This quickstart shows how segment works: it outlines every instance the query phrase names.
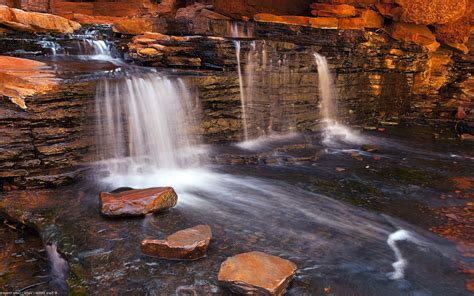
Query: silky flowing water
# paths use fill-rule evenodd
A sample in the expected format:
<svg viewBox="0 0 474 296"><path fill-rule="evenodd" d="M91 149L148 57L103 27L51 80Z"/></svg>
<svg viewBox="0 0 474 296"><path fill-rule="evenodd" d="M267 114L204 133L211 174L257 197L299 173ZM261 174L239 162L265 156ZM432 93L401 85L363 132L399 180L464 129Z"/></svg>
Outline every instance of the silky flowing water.
<svg viewBox="0 0 474 296"><path fill-rule="evenodd" d="M79 266L82 274L75 276L95 294L166 295L185 293L201 293L207 295L222 295L228 293L217 284L217 273L224 258L243 252L257 250L290 259L298 265L297 275L288 290L287 295L347 295L468 295L465 289L466 276L459 272L459 263L464 260L452 243L428 231L428 227L436 223L430 215L414 209L419 204L421 208L439 204L438 195L452 192L452 185L438 181L462 174L468 174L474 166L472 151L449 141L427 145L422 133L414 130L399 136L397 126L383 134L365 133L356 139L379 146L380 151L375 155L360 150L360 143L330 134L331 145L327 144L328 130L337 125L331 104L331 80L327 64L323 57L317 56L322 115L328 125L320 132L298 133L261 142L251 150L232 145L204 145L199 132L200 108L184 77L178 77L134 67L123 67L98 84L96 98L96 125L97 161L90 165L94 170L89 179L79 184L36 194L55 195L45 217L54 211L54 227L47 232L60 237L59 251L66 253L73 270ZM179 196L178 206L167 213L136 219L108 220L99 215L98 193L122 187L142 188L173 185ZM173 262L146 257L139 250L140 241L147 237L162 238L178 230L204 223L210 225L214 235L207 258L192 262ZM64 263L51 251L52 273L64 274Z"/></svg>

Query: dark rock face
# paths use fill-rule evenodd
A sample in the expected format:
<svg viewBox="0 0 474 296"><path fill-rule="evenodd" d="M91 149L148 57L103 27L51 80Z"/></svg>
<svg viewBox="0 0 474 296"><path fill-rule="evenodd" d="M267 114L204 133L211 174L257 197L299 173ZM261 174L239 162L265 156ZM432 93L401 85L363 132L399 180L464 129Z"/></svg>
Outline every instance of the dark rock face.
<svg viewBox="0 0 474 296"><path fill-rule="evenodd" d="M142 241L141 246L142 252L147 255L166 259L183 260L194 260L202 258L206 256L206 252L212 237L211 228L207 225L199 225L192 228L185 229L177 232L167 237L166 240L146 239Z"/></svg>
<svg viewBox="0 0 474 296"><path fill-rule="evenodd" d="M155 188L123 191L119 193L110 193L104 192L100 193L101 212L104 216L111 217L123 217L142 216L150 213L154 213L167 210L173 207L177 204L177 196L172 187L159 187Z"/></svg>
<svg viewBox="0 0 474 296"><path fill-rule="evenodd" d="M276 296L283 295L294 275L296 270L296 265L290 261L283 259L279 257L260 252L250 252L237 255L229 258L222 263L218 276L219 282L226 286L232 291L239 294L250 295L274 295Z"/></svg>

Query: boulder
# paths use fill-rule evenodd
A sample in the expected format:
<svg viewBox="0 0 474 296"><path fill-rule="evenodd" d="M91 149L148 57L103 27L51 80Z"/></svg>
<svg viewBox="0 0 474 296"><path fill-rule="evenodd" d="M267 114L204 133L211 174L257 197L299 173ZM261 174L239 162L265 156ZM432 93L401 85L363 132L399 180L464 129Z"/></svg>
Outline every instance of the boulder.
<svg viewBox="0 0 474 296"><path fill-rule="evenodd" d="M119 17L107 16L94 16L82 14L74 13L71 18L73 20L81 24L95 25L99 24L108 25L114 24L114 23L119 21L123 18Z"/></svg>
<svg viewBox="0 0 474 296"><path fill-rule="evenodd" d="M200 3L195 3L193 4L183 8L178 9L175 16L176 19L188 20L192 20L196 18L200 13L203 9L210 8L212 8L212 6Z"/></svg>
<svg viewBox="0 0 474 296"><path fill-rule="evenodd" d="M465 54L469 53L469 48L467 45L471 32L471 26L474 22L474 5L471 5L465 15L457 21L435 26L435 34L438 39L449 46L457 49L461 51Z"/></svg>
<svg viewBox="0 0 474 296"><path fill-rule="evenodd" d="M177 204L177 195L172 187L157 187L148 189L132 190L115 193L110 193L104 192L100 193L101 212L104 216L113 217L123 217L142 216L150 213L154 213L167 210L173 207Z"/></svg>
<svg viewBox="0 0 474 296"><path fill-rule="evenodd" d="M48 33L60 33L65 34L72 33L77 30L82 26L78 23L59 16L45 13L28 12L18 9L14 9L0 4L0 24L17 31L35 33L35 32Z"/></svg>
<svg viewBox="0 0 474 296"><path fill-rule="evenodd" d="M192 228L185 229L177 232L167 237L166 240L146 239L141 242L141 249L143 253L149 256L175 260L194 260L202 258L206 256L206 252L212 237L211 228L207 225L199 225Z"/></svg>
<svg viewBox="0 0 474 296"><path fill-rule="evenodd" d="M297 268L295 264L289 261L276 256L269 255L265 253L255 251L237 255L229 258L222 263L218 276L219 282L230 289L234 293L249 295L283 295L290 282L293 278Z"/></svg>
<svg viewBox="0 0 474 296"><path fill-rule="evenodd" d="M412 43L422 46L426 47L430 51L436 51L440 44L436 40L434 34L430 31L428 27L424 25L420 25L398 22L393 22L389 29L390 36L395 39L403 42Z"/></svg>
<svg viewBox="0 0 474 296"><path fill-rule="evenodd" d="M344 4L339 5L325 4L313 3L311 6L312 11L311 12L314 16L325 17L336 17L341 18L348 17L352 17L356 15L356 11L355 7L350 5Z"/></svg>
<svg viewBox="0 0 474 296"><path fill-rule="evenodd" d="M444 24L456 21L465 15L469 0L395 0L396 4L401 7L402 11L400 17L400 21L418 24L432 25L433 24Z"/></svg>

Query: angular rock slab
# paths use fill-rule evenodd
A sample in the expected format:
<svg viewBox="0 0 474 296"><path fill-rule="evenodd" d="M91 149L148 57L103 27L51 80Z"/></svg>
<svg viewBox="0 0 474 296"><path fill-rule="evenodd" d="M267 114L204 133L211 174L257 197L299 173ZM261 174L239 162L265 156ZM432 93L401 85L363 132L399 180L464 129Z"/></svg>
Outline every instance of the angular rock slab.
<svg viewBox="0 0 474 296"><path fill-rule="evenodd" d="M218 276L218 281L235 293L249 295L283 295L290 282L293 278L297 267L293 262L261 252L254 251L237 255L229 258L222 263Z"/></svg>
<svg viewBox="0 0 474 296"><path fill-rule="evenodd" d="M117 193L110 193L104 192L100 193L101 211L102 214L109 217L125 217L142 216L151 213L163 211L174 207L177 203L177 195L173 188L169 187L158 187L146 189L130 190Z"/></svg>
<svg viewBox="0 0 474 296"><path fill-rule="evenodd" d="M175 260L194 260L202 258L206 256L206 252L212 237L211 228L207 225L199 225L194 227L179 231L169 236L164 240L146 239L142 241L141 248L143 253L149 256Z"/></svg>

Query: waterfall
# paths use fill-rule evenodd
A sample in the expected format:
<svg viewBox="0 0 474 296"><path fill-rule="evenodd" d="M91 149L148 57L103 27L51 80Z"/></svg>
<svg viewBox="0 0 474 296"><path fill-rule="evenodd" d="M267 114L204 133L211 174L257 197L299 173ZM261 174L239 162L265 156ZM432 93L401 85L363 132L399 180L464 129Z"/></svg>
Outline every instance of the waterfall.
<svg viewBox="0 0 474 296"><path fill-rule="evenodd" d="M132 73L116 79L105 80L98 84L96 95L97 129L98 155L101 165L110 175L131 175L161 169L177 169L194 167L199 165L200 159L196 146L200 141L197 103L182 80L168 78L155 73Z"/></svg>
<svg viewBox="0 0 474 296"><path fill-rule="evenodd" d="M338 122L339 114L339 110L337 104L337 100L334 89L333 79L328 66L327 60L324 56L314 53L314 56L316 61L318 73L319 94L320 100L320 117L323 124L323 143L329 145L334 144L334 140L342 140L347 142L360 143L360 136L355 133L349 128Z"/></svg>
<svg viewBox="0 0 474 296"><path fill-rule="evenodd" d="M243 78L241 63L240 55L241 53L241 42L237 40L234 42L236 53L237 63L237 67L239 79L239 86L241 103L242 115L242 121L244 136L244 140L247 141L249 136L248 137L247 115L247 103L245 93L244 91Z"/></svg>

